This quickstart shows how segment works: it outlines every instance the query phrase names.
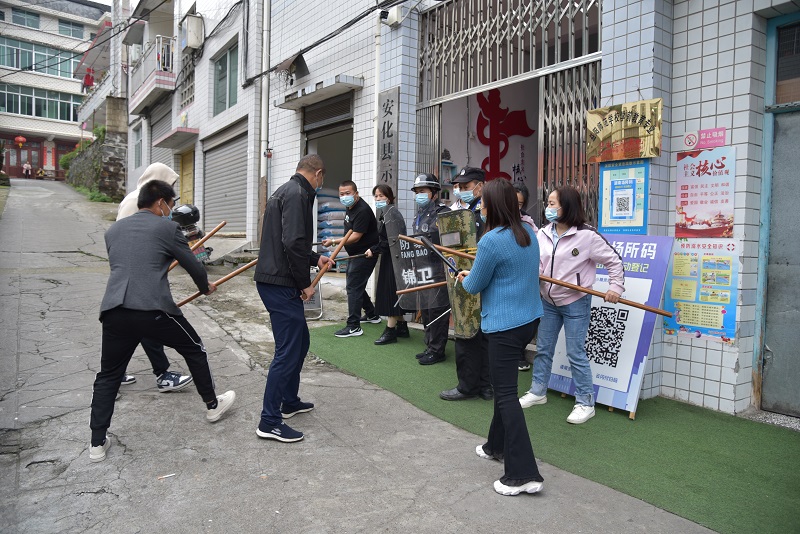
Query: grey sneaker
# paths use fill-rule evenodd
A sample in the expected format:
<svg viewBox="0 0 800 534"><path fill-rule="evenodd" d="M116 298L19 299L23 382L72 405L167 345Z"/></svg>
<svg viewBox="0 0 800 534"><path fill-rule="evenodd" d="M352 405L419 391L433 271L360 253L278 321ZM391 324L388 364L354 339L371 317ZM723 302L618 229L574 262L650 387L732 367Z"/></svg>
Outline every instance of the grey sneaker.
<svg viewBox="0 0 800 534"><path fill-rule="evenodd" d="M167 392L180 390L186 387L192 383L193 379L190 375L182 375L171 371L167 371L157 378L157 387L159 392Z"/></svg>
<svg viewBox="0 0 800 534"><path fill-rule="evenodd" d="M121 385L128 385L132 384L136 382L136 377L132 375L124 375L124 376L121 382Z"/></svg>
<svg viewBox="0 0 800 534"><path fill-rule="evenodd" d="M98 446L90 446L89 451L89 458L90 462L94 463L103 461L106 457L106 451L110 448L111 444L110 440L107 435L103 444Z"/></svg>

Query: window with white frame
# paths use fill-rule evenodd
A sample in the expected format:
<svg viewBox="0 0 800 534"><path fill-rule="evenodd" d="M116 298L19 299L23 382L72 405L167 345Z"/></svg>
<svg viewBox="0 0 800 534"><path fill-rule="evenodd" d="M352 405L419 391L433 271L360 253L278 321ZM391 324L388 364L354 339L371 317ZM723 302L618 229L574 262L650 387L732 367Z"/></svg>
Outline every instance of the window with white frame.
<svg viewBox="0 0 800 534"><path fill-rule="evenodd" d="M58 28L59 34L67 36L83 39L84 33L84 25L61 19L59 19L58 24Z"/></svg>
<svg viewBox="0 0 800 534"><path fill-rule="evenodd" d="M11 84L0 84L0 112L31 116L73 122L77 122L77 109L82 101L82 96Z"/></svg>
<svg viewBox="0 0 800 534"><path fill-rule="evenodd" d="M28 69L38 72L72 79L73 74L80 64L82 57L74 52L61 50L42 45L0 36L0 66L22 69Z"/></svg>
<svg viewBox="0 0 800 534"><path fill-rule="evenodd" d="M12 8L12 23L25 26L32 28L39 29L40 27L39 15L35 13L15 8Z"/></svg>
<svg viewBox="0 0 800 534"><path fill-rule="evenodd" d="M214 91L213 95L214 101L213 110L213 114L216 115L234 105L237 101L238 69L238 44L229 49L220 57L214 63Z"/></svg>
<svg viewBox="0 0 800 534"><path fill-rule="evenodd" d="M133 129L134 145L134 168L139 168L142 164L142 128L140 124Z"/></svg>

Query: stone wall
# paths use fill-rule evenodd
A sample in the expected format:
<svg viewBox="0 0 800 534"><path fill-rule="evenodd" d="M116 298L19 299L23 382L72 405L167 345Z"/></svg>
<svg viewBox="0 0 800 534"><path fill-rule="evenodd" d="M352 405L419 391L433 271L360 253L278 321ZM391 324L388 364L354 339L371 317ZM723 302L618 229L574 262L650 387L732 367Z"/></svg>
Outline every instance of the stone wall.
<svg viewBox="0 0 800 534"><path fill-rule="evenodd" d="M85 187L90 190L96 189L117 201L121 200L126 193L126 176L127 134L109 131L106 135L105 140L101 143L95 142L82 151L82 153L73 160L67 174L67 182L72 185Z"/></svg>

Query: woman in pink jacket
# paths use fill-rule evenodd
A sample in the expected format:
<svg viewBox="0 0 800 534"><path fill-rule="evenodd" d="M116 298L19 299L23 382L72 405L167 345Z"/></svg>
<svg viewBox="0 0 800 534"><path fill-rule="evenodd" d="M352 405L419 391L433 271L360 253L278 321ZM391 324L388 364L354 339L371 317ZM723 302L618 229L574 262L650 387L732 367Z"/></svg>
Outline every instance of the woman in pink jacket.
<svg viewBox="0 0 800 534"><path fill-rule="evenodd" d="M551 222L537 233L540 250L539 274L591 289L595 281L597 264L603 264L609 272L609 289L605 296L605 302L616 303L624 291L624 271L621 257L597 230L587 224L579 193L569 185L557 189L549 195L545 216ZM537 337L537 352L533 366L532 388L519 400L523 408L547 402L546 393L552 370L553 356L559 333L564 328L567 353L575 386L576 403L566 422L579 425L594 416L595 393L590 365L585 348L585 343L591 315L591 295L540 280L540 289L544 310Z"/></svg>

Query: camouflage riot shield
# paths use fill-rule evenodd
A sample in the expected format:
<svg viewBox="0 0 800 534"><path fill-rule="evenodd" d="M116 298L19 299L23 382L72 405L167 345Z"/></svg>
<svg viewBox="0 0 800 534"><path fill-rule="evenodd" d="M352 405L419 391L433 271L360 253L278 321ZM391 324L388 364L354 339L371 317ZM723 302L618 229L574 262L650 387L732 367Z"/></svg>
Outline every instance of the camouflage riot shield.
<svg viewBox="0 0 800 534"><path fill-rule="evenodd" d="M448 283L448 290L454 327L454 335L458 338L473 338L480 328L481 312L480 295L470 295L461 285L456 283L456 277L450 276ZM475 215L471 210L458 210L440 214L438 218L441 245L450 248L474 255L477 247ZM454 276L459 270L470 270L474 261L444 254L449 257L452 266L450 270Z"/></svg>
<svg viewBox="0 0 800 534"><path fill-rule="evenodd" d="M416 288L447 280L444 265L439 258L431 254L424 246L416 245L400 239L398 235L408 235L406 227L402 217L395 208L384 214L384 221L391 254L392 265L398 290ZM418 310L449 306L448 293L444 287L437 287L399 295L399 306L405 310ZM438 242L438 231L433 233L429 232L424 235L431 235L435 233L435 242Z"/></svg>

